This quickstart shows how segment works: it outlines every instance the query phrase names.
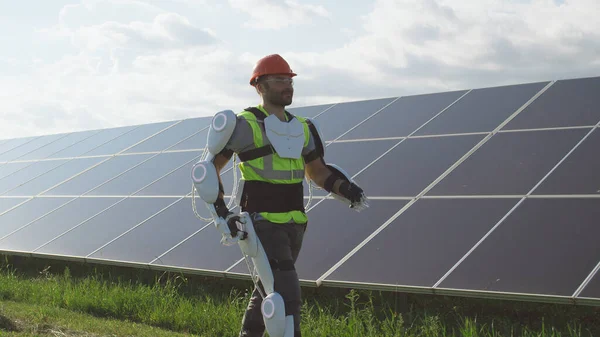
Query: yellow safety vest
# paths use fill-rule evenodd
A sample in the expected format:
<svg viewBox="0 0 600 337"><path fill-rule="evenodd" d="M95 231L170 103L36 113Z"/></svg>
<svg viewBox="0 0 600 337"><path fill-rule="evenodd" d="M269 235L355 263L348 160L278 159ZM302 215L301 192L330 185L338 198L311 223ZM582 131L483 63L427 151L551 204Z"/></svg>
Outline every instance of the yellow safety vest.
<svg viewBox="0 0 600 337"><path fill-rule="evenodd" d="M260 181L272 184L295 184L302 183L305 175L305 162L302 155L298 159L286 158L281 158L274 150L273 153L243 162L238 164L241 174L241 178L245 181ZM269 221L276 223L286 223L292 221L299 223L306 223L308 219L305 213L299 210L294 210L280 213L264 212L259 212L259 214ZM262 148L265 144L266 135L255 114L249 111L243 111L237 115L247 120L252 130L254 146L255 149ZM304 146L308 146L310 134L309 128L305 118L293 116L303 123L305 137ZM261 104L256 107L267 116L270 116Z"/></svg>

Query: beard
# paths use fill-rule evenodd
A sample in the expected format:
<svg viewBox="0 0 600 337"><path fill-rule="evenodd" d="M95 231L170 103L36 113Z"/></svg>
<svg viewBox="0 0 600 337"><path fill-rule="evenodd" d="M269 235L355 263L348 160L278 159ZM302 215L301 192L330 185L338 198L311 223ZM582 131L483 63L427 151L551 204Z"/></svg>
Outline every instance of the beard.
<svg viewBox="0 0 600 337"><path fill-rule="evenodd" d="M292 104L293 98L293 89L284 89L283 91L277 92L273 91L269 92L268 96L267 97L270 102L274 105L282 106L284 107Z"/></svg>

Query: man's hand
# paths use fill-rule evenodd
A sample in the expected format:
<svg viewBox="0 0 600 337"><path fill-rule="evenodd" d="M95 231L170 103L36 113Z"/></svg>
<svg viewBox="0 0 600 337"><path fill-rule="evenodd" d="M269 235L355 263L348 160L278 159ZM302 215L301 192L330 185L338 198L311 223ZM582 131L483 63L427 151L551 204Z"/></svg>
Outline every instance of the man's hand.
<svg viewBox="0 0 600 337"><path fill-rule="evenodd" d="M364 192L363 191L359 186L354 183L349 183L348 181L344 181L340 184L339 191L338 195L339 194L350 200L350 202L354 204L360 202Z"/></svg>
<svg viewBox="0 0 600 337"><path fill-rule="evenodd" d="M228 212L227 216L225 219L226 221L232 237L236 237L241 230L237 227L237 222L242 223L240 216L231 212ZM243 240L248 237L247 236L247 232L242 231L243 235L240 239Z"/></svg>
<svg viewBox="0 0 600 337"><path fill-rule="evenodd" d="M342 177L341 177L335 181L331 187L331 192L335 195L337 195L347 199L350 203L350 207L359 212L370 206L363 189L354 183L348 181ZM325 186L328 179L331 175L339 176L337 172L333 172L324 162L322 158L311 161L312 162L306 164L307 170L307 176L319 186L327 190Z"/></svg>

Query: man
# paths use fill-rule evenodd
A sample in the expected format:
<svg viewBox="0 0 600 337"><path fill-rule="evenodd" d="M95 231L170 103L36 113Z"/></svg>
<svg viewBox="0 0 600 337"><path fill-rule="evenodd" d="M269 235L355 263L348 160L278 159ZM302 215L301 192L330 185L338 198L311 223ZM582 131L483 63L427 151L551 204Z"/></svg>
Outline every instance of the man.
<svg viewBox="0 0 600 337"><path fill-rule="evenodd" d="M300 327L301 291L298 277L294 265L300 251L308 220L304 207L303 182L305 176L358 211L369 206L362 189L349 179L342 170L333 165L327 165L324 160L324 146L314 122L299 116L294 116L284 109L293 102L293 81L294 73L287 62L280 55L274 54L260 59L255 65L250 82L262 99L262 104L247 109L237 115L215 116L211 131L217 137L218 133L228 128L227 136L220 136L220 145L212 148L216 155L211 160L218 174L235 152L241 161L240 165L242 194L239 202L241 210L250 214L254 230L265 252L273 274L274 289L283 299L285 306L285 315L293 318L293 337L301 336ZM240 337L264 336L265 326L261 305L263 300L260 289L255 288L242 321ZM233 228L232 224L241 219L229 210L223 201L224 194L219 176L219 192L215 202L209 206L222 222ZM218 226L225 235L229 235L225 226ZM209 131L209 142L214 142Z"/></svg>

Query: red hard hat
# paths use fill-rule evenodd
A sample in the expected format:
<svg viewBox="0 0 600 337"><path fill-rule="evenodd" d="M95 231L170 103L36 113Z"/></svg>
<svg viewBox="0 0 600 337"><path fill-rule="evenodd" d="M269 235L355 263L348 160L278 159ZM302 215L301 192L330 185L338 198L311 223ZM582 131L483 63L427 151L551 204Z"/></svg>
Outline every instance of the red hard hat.
<svg viewBox="0 0 600 337"><path fill-rule="evenodd" d="M264 57L259 60L256 64L253 70L251 79L250 80L250 84L254 86L256 81L258 77L265 75L272 75L276 74L281 75L287 75L291 77L298 75L293 73L289 65L280 55L276 54L272 54Z"/></svg>

